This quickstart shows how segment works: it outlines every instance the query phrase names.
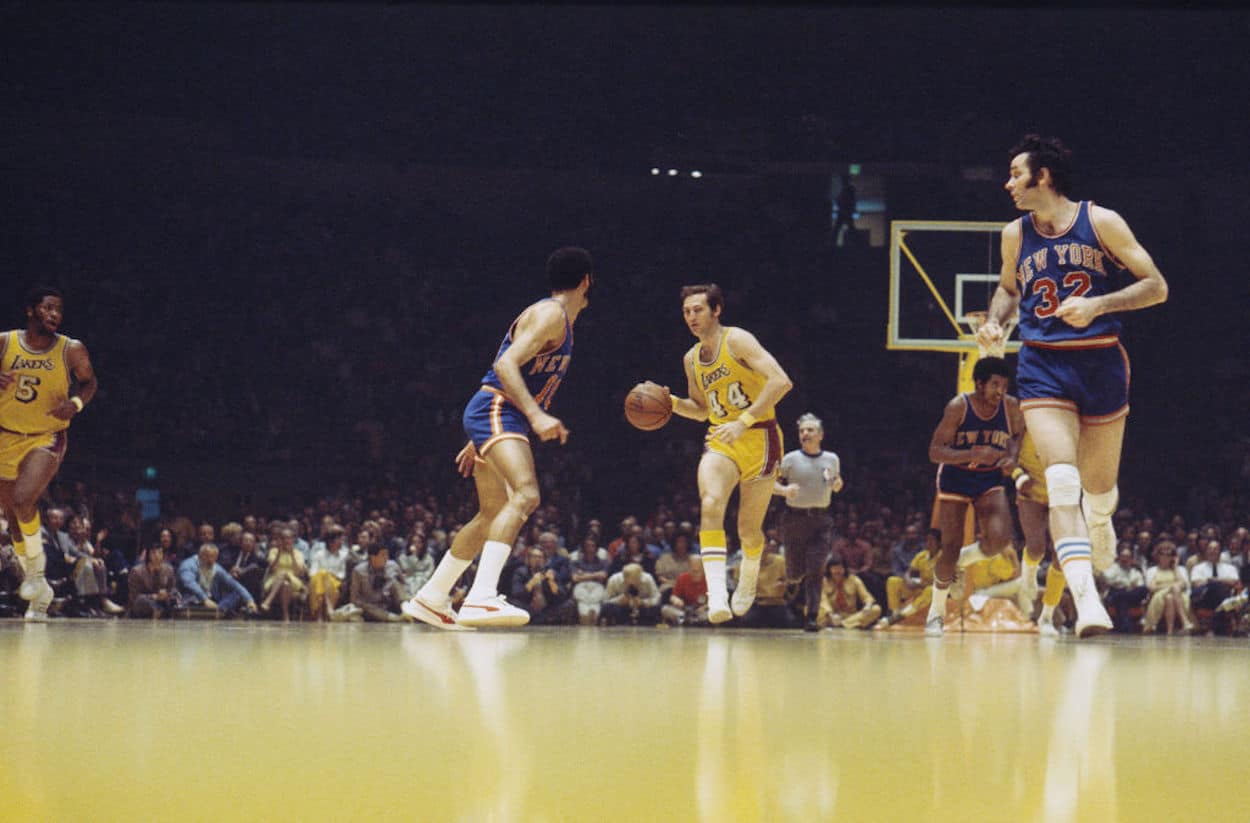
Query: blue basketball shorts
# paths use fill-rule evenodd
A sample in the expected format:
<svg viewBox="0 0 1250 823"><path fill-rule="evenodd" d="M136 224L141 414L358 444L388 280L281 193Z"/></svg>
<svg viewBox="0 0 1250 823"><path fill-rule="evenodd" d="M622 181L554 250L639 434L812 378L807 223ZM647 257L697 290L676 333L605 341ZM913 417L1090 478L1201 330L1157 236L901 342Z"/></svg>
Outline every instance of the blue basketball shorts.
<svg viewBox="0 0 1250 823"><path fill-rule="evenodd" d="M968 470L954 465L942 464L938 466L937 479L938 500L969 503L974 502L982 496L993 491L1004 491L1002 471L996 469L981 471Z"/></svg>
<svg viewBox="0 0 1250 823"><path fill-rule="evenodd" d="M527 418L507 398L501 391L489 386L482 386L466 405L462 420L466 435L475 445L480 456L484 455L496 443L504 439L519 439L528 442L531 429Z"/></svg>
<svg viewBox="0 0 1250 823"><path fill-rule="evenodd" d="M1130 362L1122 344L1113 345L1096 348L1052 348L1025 344L1020 350L1017 373L1017 385L1022 409L1047 408L1063 408L1078 413L1082 424L1093 425L1110 423L1127 416L1129 409Z"/></svg>

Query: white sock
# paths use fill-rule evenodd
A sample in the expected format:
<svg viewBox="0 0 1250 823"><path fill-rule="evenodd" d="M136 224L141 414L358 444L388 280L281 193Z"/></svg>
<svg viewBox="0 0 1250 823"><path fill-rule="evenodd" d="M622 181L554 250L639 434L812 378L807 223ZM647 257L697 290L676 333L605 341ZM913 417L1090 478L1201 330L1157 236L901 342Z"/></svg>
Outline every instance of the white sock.
<svg viewBox="0 0 1250 823"><path fill-rule="evenodd" d="M1040 565L1040 560L1033 560L1026 547L1022 554L1022 577L1027 579L1031 575L1032 582L1037 583L1037 572Z"/></svg>
<svg viewBox="0 0 1250 823"><path fill-rule="evenodd" d="M936 617L944 617L946 609L946 604L949 593L949 587L945 588L939 588L935 585L933 588L932 599L929 608L927 619L932 619Z"/></svg>
<svg viewBox="0 0 1250 823"><path fill-rule="evenodd" d="M430 578L418 592L421 597L437 604L442 604L447 600L452 589L472 561L457 558L450 551L446 551Z"/></svg>
<svg viewBox="0 0 1250 823"><path fill-rule="evenodd" d="M747 586L749 590L753 590L757 581L761 563L762 555L753 557L744 556L739 567L739 587Z"/></svg>
<svg viewBox="0 0 1250 823"><path fill-rule="evenodd" d="M1054 619L1054 606L1043 605L1043 607L1039 615L1037 622L1039 626L1046 625L1053 625Z"/></svg>
<svg viewBox="0 0 1250 823"><path fill-rule="evenodd" d="M1090 544L1087 538L1065 538L1056 542L1056 554L1069 588L1078 604L1092 590L1096 591L1091 562L1091 553Z"/></svg>
<svg viewBox="0 0 1250 823"><path fill-rule="evenodd" d="M703 562L708 594L709 603L725 603L727 598L726 573L726 565L724 549L711 549L703 548Z"/></svg>
<svg viewBox="0 0 1250 823"><path fill-rule="evenodd" d="M477 602L498 597L498 582L503 568L511 553L511 546L499 541L487 540L479 557L477 573L465 601Z"/></svg>

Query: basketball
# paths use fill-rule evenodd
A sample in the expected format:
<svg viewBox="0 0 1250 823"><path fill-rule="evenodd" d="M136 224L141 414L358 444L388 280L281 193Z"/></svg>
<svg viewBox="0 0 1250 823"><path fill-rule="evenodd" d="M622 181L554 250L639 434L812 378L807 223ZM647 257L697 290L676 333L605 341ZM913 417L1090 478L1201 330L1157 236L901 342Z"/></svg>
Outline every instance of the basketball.
<svg viewBox="0 0 1250 823"><path fill-rule="evenodd" d="M669 390L659 386L640 383L627 394L624 404L625 415L630 424L643 431L652 431L663 427L672 416L672 408Z"/></svg>

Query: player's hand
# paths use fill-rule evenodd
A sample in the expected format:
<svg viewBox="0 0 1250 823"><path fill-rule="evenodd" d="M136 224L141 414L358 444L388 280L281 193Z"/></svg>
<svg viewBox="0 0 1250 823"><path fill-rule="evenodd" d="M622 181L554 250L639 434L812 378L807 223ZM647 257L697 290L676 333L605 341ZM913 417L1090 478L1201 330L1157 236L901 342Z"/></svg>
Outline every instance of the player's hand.
<svg viewBox="0 0 1250 823"><path fill-rule="evenodd" d="M838 493L841 491L844 486L844 482L840 474L835 476L834 480L832 484L832 488L833 492Z"/></svg>
<svg viewBox="0 0 1250 823"><path fill-rule="evenodd" d="M1030 475L1025 474L1023 480L1017 488L1019 493L1027 495L1031 495L1035 490L1039 483Z"/></svg>
<svg viewBox="0 0 1250 823"><path fill-rule="evenodd" d="M996 462L995 467L1002 470L1008 474L1016 468L1017 464L1017 460L1009 455L1004 455Z"/></svg>
<svg viewBox="0 0 1250 823"><path fill-rule="evenodd" d="M1064 299L1056 311L1054 316L1063 320L1074 328L1087 328L1100 314L1097 303L1094 299L1074 295Z"/></svg>
<svg viewBox="0 0 1250 823"><path fill-rule="evenodd" d="M976 341L979 346L985 348L992 348L1001 343L1003 335L1003 329L996 321L988 320L978 328L976 335Z"/></svg>
<svg viewBox="0 0 1250 823"><path fill-rule="evenodd" d="M567 443L569 432L560 419L541 411L530 420L531 426L535 434L543 441L554 440L558 438L561 444Z"/></svg>
<svg viewBox="0 0 1250 823"><path fill-rule="evenodd" d="M456 456L457 467L460 474L464 477L471 477L473 473L478 454L474 444L470 439Z"/></svg>
<svg viewBox="0 0 1250 823"><path fill-rule="evenodd" d="M15 383L17 378L16 372L10 371L0 371L0 390L5 390Z"/></svg>
<svg viewBox="0 0 1250 823"><path fill-rule="evenodd" d="M66 398L57 404L52 410L48 412L48 416L51 416L61 420L69 420L77 414L78 410L76 406Z"/></svg>
<svg viewBox="0 0 1250 823"><path fill-rule="evenodd" d="M1002 451L990 446L979 445L973 446L970 450L970 458L969 467L978 466L994 466L1003 455Z"/></svg>
<svg viewBox="0 0 1250 823"><path fill-rule="evenodd" d="M712 427L709 432L709 438L713 439L729 444L733 443L745 433L747 426L739 420L734 420Z"/></svg>
<svg viewBox="0 0 1250 823"><path fill-rule="evenodd" d="M787 501L791 501L798 495L800 490L797 484L790 484L785 487L783 495Z"/></svg>

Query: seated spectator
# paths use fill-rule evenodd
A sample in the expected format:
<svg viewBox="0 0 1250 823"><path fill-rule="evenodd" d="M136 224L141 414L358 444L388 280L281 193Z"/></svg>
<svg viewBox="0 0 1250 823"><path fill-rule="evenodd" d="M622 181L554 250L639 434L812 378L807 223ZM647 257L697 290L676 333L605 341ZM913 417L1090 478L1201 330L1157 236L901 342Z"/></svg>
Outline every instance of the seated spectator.
<svg viewBox="0 0 1250 823"><path fill-rule="evenodd" d="M1221 561L1222 546L1218 539L1207 540L1203 549L1202 556L1189 573L1192 588L1191 603L1193 609L1207 609L1215 611L1211 633L1231 634L1227 612L1219 610L1220 604L1240 590L1240 580L1237 568L1230 563Z"/></svg>
<svg viewBox="0 0 1250 823"><path fill-rule="evenodd" d="M268 565L263 584L263 593L265 598L259 609L269 614L276 599L279 604L283 622L290 621L290 608L292 604L305 602L307 598L307 572L303 557L295 548L295 533L289 528L280 528L276 535L276 545L269 550Z"/></svg>
<svg viewBox="0 0 1250 823"><path fill-rule="evenodd" d="M660 594L654 578L637 563L629 563L620 571L610 577L608 581L601 613L604 622L609 625L656 625L660 619Z"/></svg>
<svg viewBox="0 0 1250 823"><path fill-rule="evenodd" d="M543 549L535 547L528 551L526 565L517 569L512 577L509 600L529 613L531 623L538 625L555 625L572 622L572 603L569 599L567 588L561 585L557 576Z"/></svg>
<svg viewBox="0 0 1250 823"><path fill-rule="evenodd" d="M433 573L436 566L435 560L431 552L432 541L426 540L423 529L415 529L406 550L400 557L398 562L405 577L408 597L413 597L428 580Z"/></svg>
<svg viewBox="0 0 1250 823"><path fill-rule="evenodd" d="M72 578L77 595L89 611L89 616L119 615L126 610L111 600L107 569L103 558L97 556L97 551L89 539L90 523L81 517L73 516L69 523L70 554L74 559Z"/></svg>
<svg viewBox="0 0 1250 823"><path fill-rule="evenodd" d="M691 541L689 535L683 534L675 534L671 550L660 555L655 564L655 574L663 598L670 592L678 576L690 570L693 565L691 551Z"/></svg>
<svg viewBox="0 0 1250 823"><path fill-rule="evenodd" d="M938 545L936 535L930 534L926 541L926 546L912 556L904 577L892 576L887 580L887 601L890 611L887 622L891 625L927 609L932 596L933 570L931 550Z"/></svg>
<svg viewBox="0 0 1250 823"><path fill-rule="evenodd" d="M164 561L164 549L159 543L146 550L144 562L132 569L128 576L129 592L128 612L130 617L159 619L168 617L181 606L173 567Z"/></svg>
<svg viewBox="0 0 1250 823"><path fill-rule="evenodd" d="M601 606L606 589L608 563L606 550L600 548L594 533L588 533L583 540L581 549L573 554L571 562L572 597L577 606L579 623L583 625L597 625Z"/></svg>
<svg viewBox="0 0 1250 823"><path fill-rule="evenodd" d="M219 565L228 570L233 569L237 561L241 548L241 540L244 530L241 524L231 521L220 528L220 541L217 545L219 550L218 561Z"/></svg>
<svg viewBox="0 0 1250 823"><path fill-rule="evenodd" d="M400 613L402 603L407 596L398 564L390 559L387 547L379 542L370 542L367 561L356 566L352 573L350 593L351 603L360 609L365 620L375 622L401 622L403 618Z"/></svg>
<svg viewBox="0 0 1250 823"><path fill-rule="evenodd" d="M1143 633L1152 634L1157 630L1161 621L1166 621L1166 634L1174 635L1178 623L1185 634L1193 630L1194 623L1190 606L1190 582L1184 567L1177 564L1177 547L1170 541L1160 541L1155 550L1156 564L1147 570L1145 580L1149 596L1146 613L1143 622Z"/></svg>
<svg viewBox="0 0 1250 823"><path fill-rule="evenodd" d="M761 560L755 599L751 607L741 619L742 626L753 628L796 628L796 621L786 602L787 580L785 560L779 553L779 543L775 538L767 540ZM881 614L878 608L877 617Z"/></svg>
<svg viewBox="0 0 1250 823"><path fill-rule="evenodd" d="M1134 555L1131 545L1123 544L1120 548L1115 565L1099 574L1107 589L1103 600L1114 622L1115 631L1125 633L1136 633L1130 621L1129 613L1132 609L1140 607L1144 604L1147 594L1144 575L1134 562Z"/></svg>
<svg viewBox="0 0 1250 823"><path fill-rule="evenodd" d="M636 563L650 576L654 579L655 558L647 549L641 533L633 533L626 538L623 546L613 559L609 567L610 576L620 572L627 564Z"/></svg>
<svg viewBox="0 0 1250 823"><path fill-rule="evenodd" d="M219 551L214 543L202 543L195 555L182 561L177 570L179 586L183 602L188 605L202 606L214 609L222 616L232 616L242 609L250 613L256 612L256 605L250 593L221 566L217 562Z"/></svg>
<svg viewBox="0 0 1250 823"><path fill-rule="evenodd" d="M700 556L692 555L689 570L678 575L666 604L662 607L661 614L665 622L671 625L682 625L699 626L708 625L707 614L707 585Z"/></svg>
<svg viewBox="0 0 1250 823"><path fill-rule="evenodd" d="M229 569L231 576L240 582L255 600L260 600L263 592L263 581L268 564L266 557L260 552L256 536L251 532L244 531L240 536L239 551L234 563Z"/></svg>
<svg viewBox="0 0 1250 823"><path fill-rule="evenodd" d="M347 578L347 551L344 546L345 530L340 526L334 524L326 534L324 543L314 549L309 570L309 611L313 621L328 621L331 615L338 606L344 582Z"/></svg>
<svg viewBox="0 0 1250 823"><path fill-rule="evenodd" d="M820 610L817 617L818 626L867 629L881 617L881 609L857 575L847 573L846 566L840 555L834 555L826 562Z"/></svg>

